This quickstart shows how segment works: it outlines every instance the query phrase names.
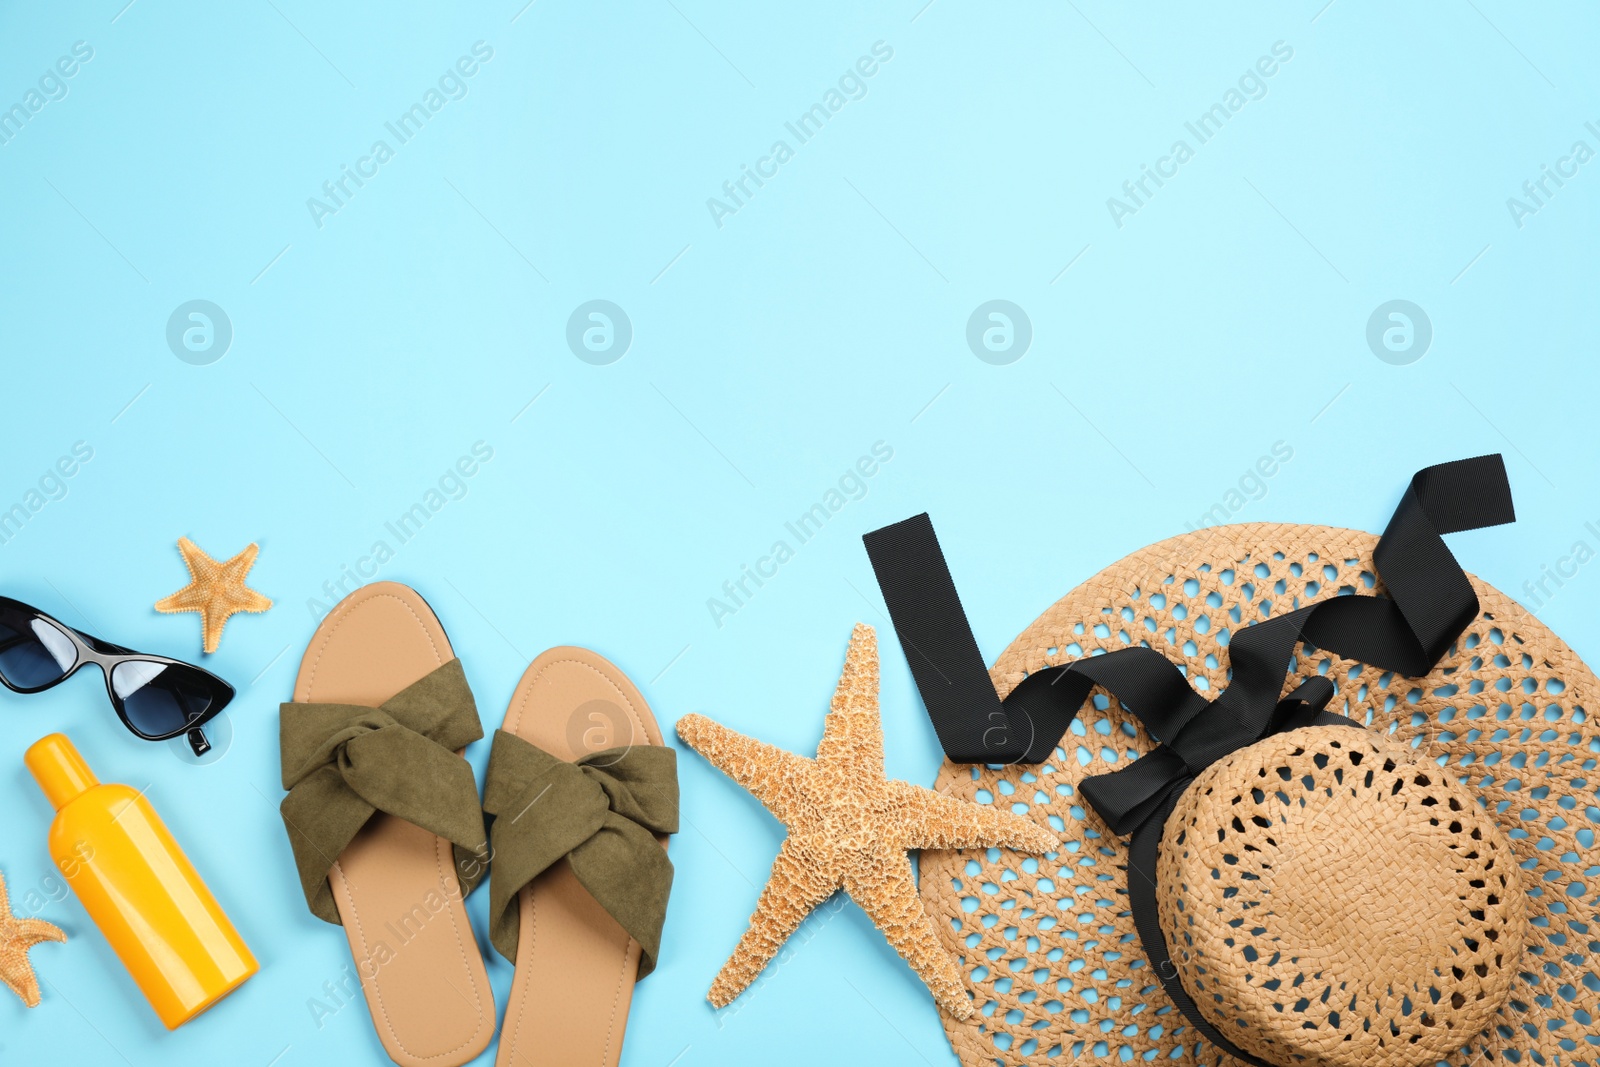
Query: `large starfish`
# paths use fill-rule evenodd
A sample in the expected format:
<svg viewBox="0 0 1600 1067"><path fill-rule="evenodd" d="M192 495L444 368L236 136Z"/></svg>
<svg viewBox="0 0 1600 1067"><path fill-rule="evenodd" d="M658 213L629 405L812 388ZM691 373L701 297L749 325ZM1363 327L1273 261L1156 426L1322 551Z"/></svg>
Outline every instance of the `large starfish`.
<svg viewBox="0 0 1600 1067"><path fill-rule="evenodd" d="M810 912L841 887L861 907L932 992L939 1005L958 1019L967 1019L974 1010L954 960L943 950L918 895L907 850L1006 847L1037 853L1053 852L1060 842L1052 831L1010 811L965 802L885 776L882 727L878 704L878 661L875 631L857 623L815 759L798 756L737 733L695 713L678 721L678 736L751 793L789 829L747 929L707 995L713 1006L724 1007L745 990Z"/></svg>
<svg viewBox="0 0 1600 1067"><path fill-rule="evenodd" d="M0 981L18 995L30 1009L39 1005L41 996L39 984L27 954L30 948L43 941L65 942L67 938L64 932L52 924L38 919L17 919L11 913L4 878L0 874Z"/></svg>
<svg viewBox="0 0 1600 1067"><path fill-rule="evenodd" d="M191 582L181 590L157 602L154 606L157 611L165 613L198 612L202 618L204 652L216 652L224 625L230 616L240 612L255 613L264 612L272 606L272 601L243 583L258 554L258 545L254 543L225 562L217 562L186 537L180 537L178 546L191 576Z"/></svg>

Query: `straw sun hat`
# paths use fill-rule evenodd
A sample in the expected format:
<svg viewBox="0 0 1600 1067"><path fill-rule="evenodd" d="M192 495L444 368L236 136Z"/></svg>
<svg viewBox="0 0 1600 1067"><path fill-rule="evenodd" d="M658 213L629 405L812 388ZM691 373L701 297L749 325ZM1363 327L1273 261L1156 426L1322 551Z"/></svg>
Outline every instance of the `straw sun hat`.
<svg viewBox="0 0 1600 1067"><path fill-rule="evenodd" d="M1164 741L1189 720L1235 729L1221 694L1244 684L1247 629L1253 624L1354 593L1405 601L1387 577L1414 586L1416 553L1385 557L1374 534L1328 527L1260 523L1213 528L1160 541L1112 565L1049 607L1001 655L987 675L1001 699L1062 663L1097 664L1114 691L1079 680L1088 700L1062 733L1025 743L1032 761L984 765L952 739L916 661L938 665L946 688L962 687L960 643L907 619L906 610L935 611L939 580L893 589L875 553L881 585L947 752L936 788L979 803L1003 804L1053 827L1062 847L1042 860L1003 849L922 853L921 896L980 1010L966 1023L944 1015L949 1040L963 1064L1172 1063L1409 1067L1436 1063L1598 1063L1595 899L1600 880L1597 736L1587 718L1600 691L1595 677L1562 641L1508 597L1453 566L1445 568L1476 607L1435 632L1437 661L1417 678L1293 640L1269 694L1278 704L1261 735L1191 758L1193 774L1163 771ZM1164 721L1149 688L1114 676L1099 653L1141 647L1180 669L1188 712ZM1176 784L1160 797L1130 781L1140 763ZM1444 520L1439 532L1492 523Z"/></svg>

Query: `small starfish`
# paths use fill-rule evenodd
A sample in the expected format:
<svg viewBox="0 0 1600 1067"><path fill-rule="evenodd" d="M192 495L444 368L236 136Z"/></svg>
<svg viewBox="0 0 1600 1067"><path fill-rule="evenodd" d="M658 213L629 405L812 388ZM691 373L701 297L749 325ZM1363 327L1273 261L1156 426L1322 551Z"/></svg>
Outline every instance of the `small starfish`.
<svg viewBox="0 0 1600 1067"><path fill-rule="evenodd" d="M40 987L27 953L30 948L43 941L65 942L67 938L64 932L54 925L39 919L17 919L11 913L4 878L0 874L0 981L18 995L30 1009L40 1004Z"/></svg>
<svg viewBox="0 0 1600 1067"><path fill-rule="evenodd" d="M974 1009L954 960L945 952L919 898L907 850L1009 847L1033 853L1054 852L1060 843L1052 831L1010 811L965 802L901 781L886 779L878 695L878 659L875 632L869 625L856 624L815 760L795 755L737 733L694 713L677 722L679 737L751 793L789 829L747 930L710 988L709 1001L722 1008L746 989L811 911L841 887L859 904L931 991L940 1006L959 1020L970 1018Z"/></svg>
<svg viewBox="0 0 1600 1067"><path fill-rule="evenodd" d="M225 622L235 613L263 613L272 606L272 600L244 585L245 577L253 565L259 550L254 542L231 559L220 563L208 555L186 537L181 537L177 543L191 576L189 585L156 603L154 608L162 613L197 612L202 616L204 652L216 652Z"/></svg>

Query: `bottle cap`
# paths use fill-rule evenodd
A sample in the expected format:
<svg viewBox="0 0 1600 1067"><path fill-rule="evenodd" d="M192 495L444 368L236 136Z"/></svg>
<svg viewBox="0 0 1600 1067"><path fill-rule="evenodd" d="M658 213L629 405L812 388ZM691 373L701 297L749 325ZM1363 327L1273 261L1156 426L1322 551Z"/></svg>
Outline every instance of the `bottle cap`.
<svg viewBox="0 0 1600 1067"><path fill-rule="evenodd" d="M86 790L100 783L71 741L62 733L53 733L34 743L25 753L24 761L53 807L59 810Z"/></svg>

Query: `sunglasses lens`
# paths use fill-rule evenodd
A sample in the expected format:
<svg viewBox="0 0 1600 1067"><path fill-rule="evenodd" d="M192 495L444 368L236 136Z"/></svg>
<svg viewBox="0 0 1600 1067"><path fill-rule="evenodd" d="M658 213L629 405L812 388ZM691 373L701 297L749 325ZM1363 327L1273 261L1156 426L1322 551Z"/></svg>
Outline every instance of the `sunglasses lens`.
<svg viewBox="0 0 1600 1067"><path fill-rule="evenodd" d="M0 674L11 684L23 689L33 689L58 681L67 674L77 659L76 647L66 634L34 612L7 604L0 604Z"/></svg>
<svg viewBox="0 0 1600 1067"><path fill-rule="evenodd" d="M152 738L170 737L183 732L194 722L225 701L212 679L186 666L139 660L124 660L111 670L112 689L121 701L128 720L137 732Z"/></svg>

